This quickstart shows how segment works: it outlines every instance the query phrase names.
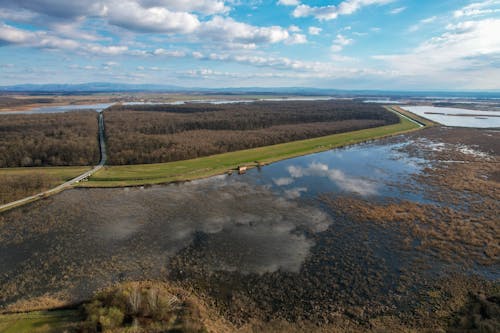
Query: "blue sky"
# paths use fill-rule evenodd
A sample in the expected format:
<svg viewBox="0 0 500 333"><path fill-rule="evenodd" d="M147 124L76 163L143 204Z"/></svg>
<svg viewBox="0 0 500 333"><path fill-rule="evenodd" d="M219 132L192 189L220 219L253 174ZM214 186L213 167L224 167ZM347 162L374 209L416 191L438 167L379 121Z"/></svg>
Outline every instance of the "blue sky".
<svg viewBox="0 0 500 333"><path fill-rule="evenodd" d="M91 82L154 83L198 87L288 87L294 86L347 89L451 90L500 90L500 0L339 0L335 1L291 0L93 0L79 1L57 0L0 0L0 85L27 83L78 83Z"/></svg>

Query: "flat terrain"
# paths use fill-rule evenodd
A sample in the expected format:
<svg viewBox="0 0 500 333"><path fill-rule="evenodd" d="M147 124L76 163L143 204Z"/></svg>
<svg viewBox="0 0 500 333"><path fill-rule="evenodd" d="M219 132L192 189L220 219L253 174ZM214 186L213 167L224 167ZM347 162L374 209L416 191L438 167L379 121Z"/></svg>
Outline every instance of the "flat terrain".
<svg viewBox="0 0 500 333"><path fill-rule="evenodd" d="M99 159L98 132L97 112L88 111L54 114L9 115L0 115L0 168L12 167L93 165L98 163Z"/></svg>
<svg viewBox="0 0 500 333"><path fill-rule="evenodd" d="M84 166L76 167L51 167L29 168L6 168L0 169L0 184L2 184L0 191L0 204L11 202L19 199L39 193L54 187L90 170L90 167Z"/></svg>
<svg viewBox="0 0 500 333"><path fill-rule="evenodd" d="M240 165L251 165L271 163L280 160L331 149L337 147L351 144L417 129L419 127L401 116L400 123L391 125L316 138L245 150L216 155L189 160L166 163L123 166L107 166L92 176L88 182L84 182L80 186L93 187L107 187L163 183L196 179L224 173L235 168Z"/></svg>
<svg viewBox="0 0 500 333"><path fill-rule="evenodd" d="M278 162L240 176L225 176L181 184L161 185L142 188L74 189L26 206L0 214L0 264L5 273L0 276L0 303L4 310L37 309L88 300L95 291L125 281L160 281L182 301L182 307L196 323L202 322L209 332L465 332L497 332L499 327L499 259L497 214L500 197L497 169L499 156L498 132L467 129L451 129L437 126L374 142ZM130 302L121 298L120 311L128 311ZM146 325L152 316L144 315L139 323ZM119 324L127 327L127 321L118 320Z"/></svg>
<svg viewBox="0 0 500 333"><path fill-rule="evenodd" d="M394 124L399 121L398 117L380 106L356 102L334 101L285 101L283 102L267 102L215 104L157 105L114 105L105 111L106 135L108 146L109 164L116 165L159 163L190 159L228 152L277 144L386 125Z"/></svg>

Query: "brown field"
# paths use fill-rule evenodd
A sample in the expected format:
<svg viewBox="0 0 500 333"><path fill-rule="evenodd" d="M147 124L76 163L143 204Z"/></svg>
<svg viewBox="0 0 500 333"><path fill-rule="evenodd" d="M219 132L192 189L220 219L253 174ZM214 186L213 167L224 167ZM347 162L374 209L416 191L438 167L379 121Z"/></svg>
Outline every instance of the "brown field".
<svg viewBox="0 0 500 333"><path fill-rule="evenodd" d="M0 169L0 198L0 204L4 204L10 202L48 190L89 170L90 167L58 167L36 168L8 168Z"/></svg>

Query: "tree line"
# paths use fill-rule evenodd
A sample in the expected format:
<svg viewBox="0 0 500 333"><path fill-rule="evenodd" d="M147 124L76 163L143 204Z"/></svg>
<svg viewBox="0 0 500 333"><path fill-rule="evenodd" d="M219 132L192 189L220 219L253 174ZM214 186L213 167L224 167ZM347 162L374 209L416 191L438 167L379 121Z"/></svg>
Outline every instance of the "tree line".
<svg viewBox="0 0 500 333"><path fill-rule="evenodd" d="M378 105L347 101L292 101L288 102L264 102L217 105L207 104L165 105L115 105L104 112L109 164L120 164L159 163L186 159L304 139L372 127L380 126L399 122L399 117Z"/></svg>
<svg viewBox="0 0 500 333"><path fill-rule="evenodd" d="M7 167L58 166L91 165L99 162L98 130L97 113L88 111L86 112L73 112L54 114L0 115L0 168Z"/></svg>

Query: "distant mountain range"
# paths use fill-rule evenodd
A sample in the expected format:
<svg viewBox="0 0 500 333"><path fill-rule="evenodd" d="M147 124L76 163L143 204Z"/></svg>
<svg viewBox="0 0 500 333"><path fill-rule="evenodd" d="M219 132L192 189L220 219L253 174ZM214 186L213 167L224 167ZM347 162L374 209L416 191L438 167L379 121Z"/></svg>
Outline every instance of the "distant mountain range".
<svg viewBox="0 0 500 333"><path fill-rule="evenodd" d="M53 94L57 93L68 94L90 93L97 92L167 92L217 94L280 94L303 95L317 95L354 96L381 96L388 97L392 96L401 98L408 97L440 97L463 98L491 98L500 99L500 91L488 91L484 92L472 91L467 92L447 91L406 91L350 90L328 89L301 87L279 87L275 88L259 87L231 88L215 88L185 87L172 85L150 84L129 84L98 82L93 83L73 84L25 84L6 86L0 86L0 92Z"/></svg>

